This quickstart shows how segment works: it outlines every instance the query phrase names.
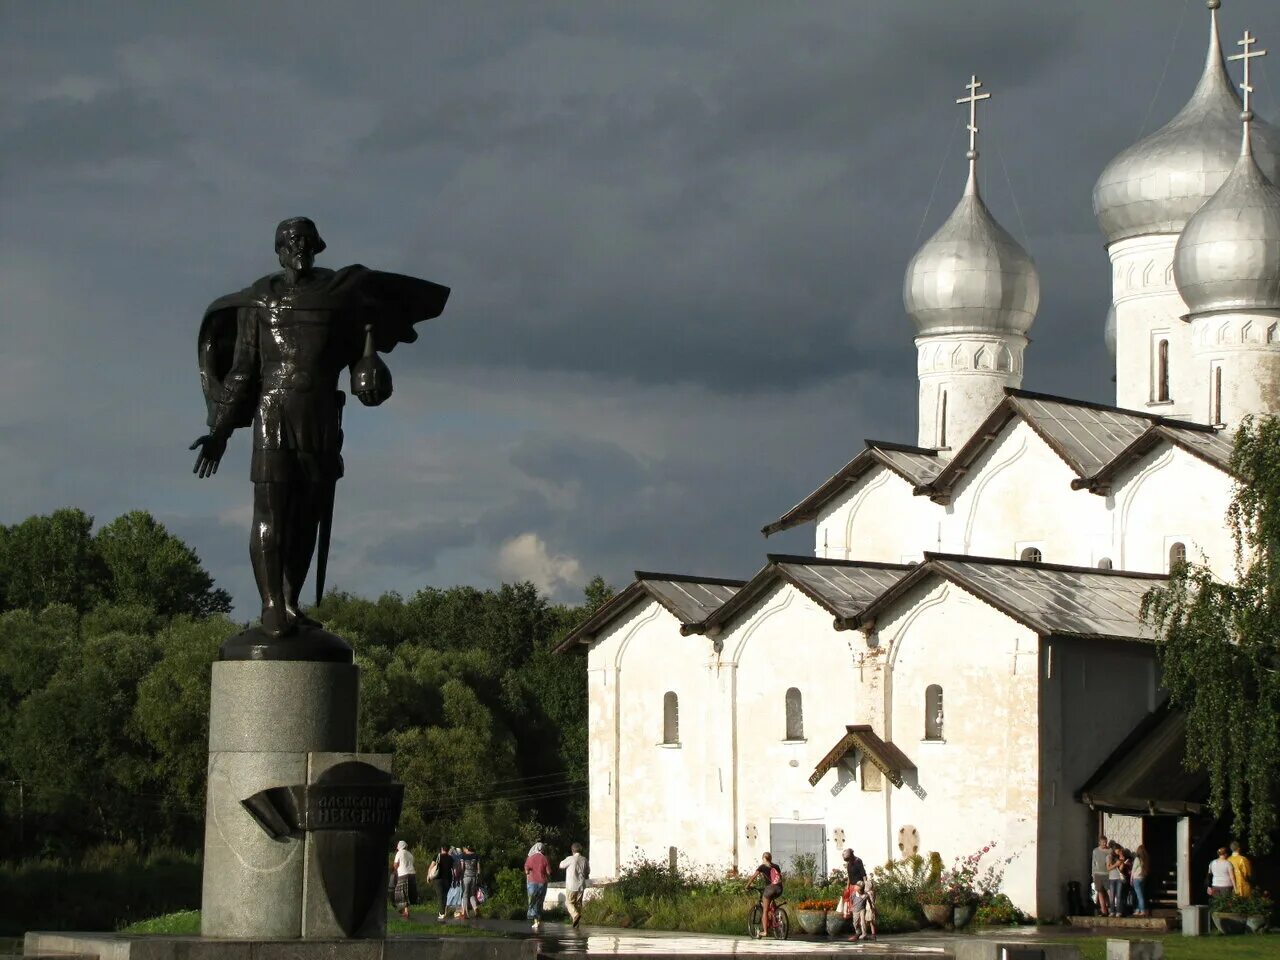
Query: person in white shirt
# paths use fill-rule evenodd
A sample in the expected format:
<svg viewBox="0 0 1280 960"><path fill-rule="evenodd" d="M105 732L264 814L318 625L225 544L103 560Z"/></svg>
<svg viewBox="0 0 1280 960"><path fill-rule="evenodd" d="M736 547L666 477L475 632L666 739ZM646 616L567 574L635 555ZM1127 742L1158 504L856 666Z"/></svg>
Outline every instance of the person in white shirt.
<svg viewBox="0 0 1280 960"><path fill-rule="evenodd" d="M1225 847L1218 849L1218 858L1212 861L1209 866L1209 873L1210 885L1207 893L1214 899L1231 894L1235 889L1234 868L1229 859L1230 851Z"/></svg>
<svg viewBox="0 0 1280 960"><path fill-rule="evenodd" d="M409 919L409 906L417 900L416 875L414 858L405 841L398 841L394 862L396 877L393 898L395 906L405 920Z"/></svg>
<svg viewBox="0 0 1280 960"><path fill-rule="evenodd" d="M573 928L577 928L580 922L583 899L583 892L586 886L589 869L588 861L581 853L582 848L580 843L574 842L571 846L571 854L558 864L566 872L565 887L567 906Z"/></svg>

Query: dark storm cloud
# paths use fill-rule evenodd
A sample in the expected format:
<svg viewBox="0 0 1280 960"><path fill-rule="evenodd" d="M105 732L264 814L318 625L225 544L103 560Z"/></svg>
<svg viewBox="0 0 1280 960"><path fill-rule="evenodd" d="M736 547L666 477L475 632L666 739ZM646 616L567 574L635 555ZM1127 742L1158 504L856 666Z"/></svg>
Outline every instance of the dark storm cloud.
<svg viewBox="0 0 1280 960"><path fill-rule="evenodd" d="M0 522L73 503L104 519L144 506L189 540L249 616L254 598L246 561L248 438L237 436L217 479L193 481L187 446L202 429L204 410L194 376L194 331L206 303L274 268L269 231L283 215L312 214L329 242L328 266L353 261L426 276L454 287L448 311L390 357L398 395L379 411L351 410L329 582L364 594L540 572L566 598L593 572L623 583L635 567L746 576L769 550L811 550L811 530L763 541L758 532L848 460L866 437L915 440L915 354L900 297L905 264L956 203L964 177L963 83L976 72L994 95L981 115L981 186L994 213L1039 262L1043 294L1024 385L1108 402L1114 393L1100 329L1109 299L1109 267L1090 207L1092 183L1111 156L1167 120L1188 96L1201 67L1208 21L1202 2L975 3L491 2L456 4L310 2L88 5L51 1L0 6L0 130L5 136L0 227L0 462ZM1221 13L1225 38L1276 26L1273 0L1228 0ZM1274 65L1263 64L1259 111L1274 118Z"/></svg>

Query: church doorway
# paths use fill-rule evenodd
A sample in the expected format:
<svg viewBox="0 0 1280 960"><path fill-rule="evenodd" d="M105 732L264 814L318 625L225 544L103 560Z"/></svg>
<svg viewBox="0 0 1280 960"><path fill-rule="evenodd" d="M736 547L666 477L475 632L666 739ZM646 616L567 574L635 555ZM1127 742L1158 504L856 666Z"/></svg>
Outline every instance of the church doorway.
<svg viewBox="0 0 1280 960"><path fill-rule="evenodd" d="M821 880L827 876L825 824L793 821L772 821L770 825L770 849L775 863L779 865L787 876L795 874L798 857L812 858L812 867L816 875L815 879ZM803 866L805 861L799 861Z"/></svg>

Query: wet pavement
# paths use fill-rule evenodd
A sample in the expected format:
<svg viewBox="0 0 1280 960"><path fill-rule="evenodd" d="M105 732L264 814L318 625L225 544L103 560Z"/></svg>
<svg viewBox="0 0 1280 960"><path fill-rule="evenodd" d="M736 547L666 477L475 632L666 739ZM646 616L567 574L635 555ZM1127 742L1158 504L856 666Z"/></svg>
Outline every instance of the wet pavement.
<svg viewBox="0 0 1280 960"><path fill-rule="evenodd" d="M833 939L795 934L787 940L754 940L744 936L713 935L651 930L626 930L609 927L584 927L576 931L566 923L544 923L542 934L534 934L525 922L486 919L469 920L469 925L506 936L537 940L541 955L568 958L596 955L675 958L682 957L754 956L795 957L837 954L874 957L886 960L896 957L906 958L951 957L956 939L978 939L1025 942L1068 942L1083 935L1097 934L1085 928L1033 926L992 929L979 934L959 934L943 931L923 931L907 934L884 935L877 940L850 942L844 937Z"/></svg>

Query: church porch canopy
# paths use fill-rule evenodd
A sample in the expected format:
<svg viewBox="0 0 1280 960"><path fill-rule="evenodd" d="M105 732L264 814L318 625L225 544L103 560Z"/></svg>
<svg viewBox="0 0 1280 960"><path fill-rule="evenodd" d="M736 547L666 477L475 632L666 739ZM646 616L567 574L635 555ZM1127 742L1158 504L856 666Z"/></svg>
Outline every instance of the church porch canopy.
<svg viewBox="0 0 1280 960"><path fill-rule="evenodd" d="M1207 809L1209 789L1207 772L1186 770L1183 761L1187 752L1185 714L1167 701L1139 723L1078 792L1077 797L1092 809L1131 815L1172 815L1183 816L1202 813Z"/></svg>
<svg viewBox="0 0 1280 960"><path fill-rule="evenodd" d="M915 770L916 766L897 746L880 738L869 725L847 725L845 734L818 764L809 779L810 785L815 786L827 772L851 752L859 752L878 768L889 781L899 788L903 785L905 772Z"/></svg>

